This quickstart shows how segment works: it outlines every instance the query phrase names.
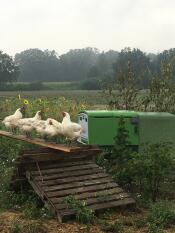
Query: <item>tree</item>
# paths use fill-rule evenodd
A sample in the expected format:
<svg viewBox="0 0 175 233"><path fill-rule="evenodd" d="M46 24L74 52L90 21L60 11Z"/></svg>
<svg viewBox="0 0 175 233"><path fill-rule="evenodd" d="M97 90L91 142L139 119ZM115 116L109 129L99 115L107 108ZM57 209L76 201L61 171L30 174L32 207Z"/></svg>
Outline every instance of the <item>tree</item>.
<svg viewBox="0 0 175 233"><path fill-rule="evenodd" d="M87 75L89 79L90 78L95 78L102 79L109 78L107 77L110 72L112 78L113 72L113 65L116 61L119 53L117 51L109 50L108 52L104 53L105 52L100 53L98 57L95 65L91 67Z"/></svg>
<svg viewBox="0 0 175 233"><path fill-rule="evenodd" d="M109 79L106 80L103 85L104 87L104 92L103 92L105 96L108 100L108 104L110 109L117 109L134 110L135 106L137 105L138 89L137 84L138 86L138 82L135 76L135 74L132 67L130 62L128 62L127 67L125 73L124 71L120 71L115 80Z"/></svg>
<svg viewBox="0 0 175 233"><path fill-rule="evenodd" d="M175 103L175 91L174 93L175 87L173 77L173 68L172 64L167 63L163 63L162 62L159 76L156 77L152 79L150 87L150 91L144 99L145 110L147 111L166 112L175 112L175 107L174 109Z"/></svg>
<svg viewBox="0 0 175 233"><path fill-rule="evenodd" d="M19 66L21 71L20 78L19 76L20 81L28 81L32 82L37 81L59 81L60 76L61 76L59 72L60 72L59 59L55 51L51 51L47 50L43 51L38 49L29 49L15 55L15 61Z"/></svg>
<svg viewBox="0 0 175 233"><path fill-rule="evenodd" d="M9 82L11 82L16 81L19 75L19 68L15 63L11 57L7 54L2 52L1 50L0 52L0 84L1 86L6 83Z"/></svg>
<svg viewBox="0 0 175 233"><path fill-rule="evenodd" d="M161 67L163 63L167 64L171 64L172 74L174 78L175 76L175 48L167 50L165 50L161 53L156 56L156 59L154 63L155 69L157 74L159 75L161 72Z"/></svg>
<svg viewBox="0 0 175 233"><path fill-rule="evenodd" d="M88 48L90 47L82 49L77 49L71 50L67 53L60 56L60 60L62 77L64 78L64 81L81 81L87 78L87 75L91 67L93 67L96 63L97 58L99 54L99 51L95 48Z"/></svg>
<svg viewBox="0 0 175 233"><path fill-rule="evenodd" d="M131 48L125 48L119 53L118 58L116 62L113 67L115 72L116 77L117 76L121 73L122 73L126 75L127 71L128 62L130 62L131 65L136 77L139 81L140 87L143 88L147 88L149 84L149 82L152 77L152 68L150 60L150 58L144 53L140 50L139 49L135 49L135 47L132 51Z"/></svg>

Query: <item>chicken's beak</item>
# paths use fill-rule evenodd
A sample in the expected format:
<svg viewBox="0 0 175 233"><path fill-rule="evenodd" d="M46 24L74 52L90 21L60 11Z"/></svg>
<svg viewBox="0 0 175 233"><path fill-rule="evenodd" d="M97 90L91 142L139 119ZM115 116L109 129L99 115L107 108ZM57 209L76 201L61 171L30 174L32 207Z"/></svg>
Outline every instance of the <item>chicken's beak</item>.
<svg viewBox="0 0 175 233"><path fill-rule="evenodd" d="M61 112L63 118L64 117L66 116L65 112Z"/></svg>
<svg viewBox="0 0 175 233"><path fill-rule="evenodd" d="M21 113L24 114L25 114L26 110L26 107L22 106L24 107L20 108Z"/></svg>

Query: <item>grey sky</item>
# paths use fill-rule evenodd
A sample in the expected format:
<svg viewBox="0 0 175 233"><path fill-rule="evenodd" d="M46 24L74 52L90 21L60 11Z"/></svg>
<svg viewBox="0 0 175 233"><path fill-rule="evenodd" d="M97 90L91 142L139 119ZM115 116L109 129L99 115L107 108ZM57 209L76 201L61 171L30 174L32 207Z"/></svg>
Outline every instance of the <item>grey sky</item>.
<svg viewBox="0 0 175 233"><path fill-rule="evenodd" d="M0 42L0 49L11 55L29 48L54 49L60 54L66 52L70 49L88 47L96 47L105 51L110 49L119 50L125 47L136 47L148 52L159 52L165 49L175 47L175 0L0 0L0 27L1 31Z"/></svg>

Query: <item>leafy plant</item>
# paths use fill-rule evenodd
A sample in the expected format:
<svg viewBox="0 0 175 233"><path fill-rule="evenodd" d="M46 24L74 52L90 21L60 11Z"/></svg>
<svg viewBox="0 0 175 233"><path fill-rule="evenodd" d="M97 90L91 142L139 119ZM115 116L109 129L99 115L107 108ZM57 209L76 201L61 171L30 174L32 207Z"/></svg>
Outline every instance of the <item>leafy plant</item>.
<svg viewBox="0 0 175 233"><path fill-rule="evenodd" d="M151 207L150 212L148 218L148 222L155 225L156 226L164 228L168 227L173 224L175 224L175 211L174 207L171 202L163 201L165 202L160 202L154 203Z"/></svg>
<svg viewBox="0 0 175 233"><path fill-rule="evenodd" d="M155 224L156 223L148 223L147 233L163 233L163 229Z"/></svg>
<svg viewBox="0 0 175 233"><path fill-rule="evenodd" d="M108 150L105 155L103 154L101 158L98 159L100 163L105 165L106 170L111 174L118 183L124 186L129 188L131 184L131 179L130 170L126 168L128 168L128 163L130 160L132 156L132 149L128 146L129 144L129 139L128 141L129 136L129 132L128 131L125 127L125 121L123 117L120 117L117 133L116 137L114 138L115 142L115 143L111 150Z"/></svg>
<svg viewBox="0 0 175 233"><path fill-rule="evenodd" d="M68 206L68 208L70 208L74 210L76 214L76 219L81 223L87 224L91 224L94 220L94 211L92 209L88 208L86 202L84 201L76 200L73 196L69 196L65 198L65 202Z"/></svg>
<svg viewBox="0 0 175 233"><path fill-rule="evenodd" d="M132 178L132 182L139 188L139 192L143 194L145 198L150 198L154 201L156 200L159 194L161 184L167 179L169 175L173 168L173 161L172 148L170 143L165 143L161 142L163 143L147 144L143 146L141 151L137 153L132 153L132 158L128 163L127 169Z"/></svg>

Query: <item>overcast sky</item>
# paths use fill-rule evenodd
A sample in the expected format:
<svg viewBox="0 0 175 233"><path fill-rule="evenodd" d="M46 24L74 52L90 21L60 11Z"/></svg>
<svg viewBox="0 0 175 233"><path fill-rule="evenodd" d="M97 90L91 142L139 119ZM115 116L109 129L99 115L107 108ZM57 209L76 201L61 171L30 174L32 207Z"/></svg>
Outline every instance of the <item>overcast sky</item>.
<svg viewBox="0 0 175 233"><path fill-rule="evenodd" d="M60 54L64 53L71 49L87 47L96 47L102 50L106 51L110 49L119 50L125 47L136 47L146 52L160 52L165 49L175 47L175 0L0 0L0 49L11 55L29 48L54 49Z"/></svg>

